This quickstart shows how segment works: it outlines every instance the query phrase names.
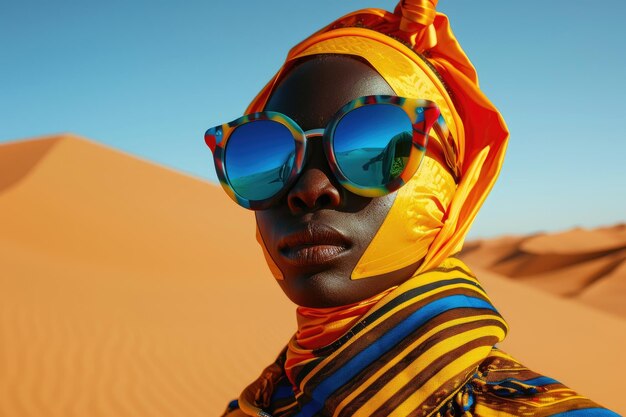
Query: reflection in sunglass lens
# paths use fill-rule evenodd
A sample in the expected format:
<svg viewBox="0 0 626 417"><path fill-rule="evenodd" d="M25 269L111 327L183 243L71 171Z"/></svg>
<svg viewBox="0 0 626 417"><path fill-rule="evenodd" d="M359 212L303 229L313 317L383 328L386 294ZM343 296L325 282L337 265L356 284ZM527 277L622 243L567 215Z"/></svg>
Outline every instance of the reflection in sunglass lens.
<svg viewBox="0 0 626 417"><path fill-rule="evenodd" d="M334 134L333 145L338 167L351 182L364 187L383 186L399 176L403 172L408 161L412 146L412 125L409 118L402 108L387 104L375 104L357 108L347 113L336 126Z"/></svg>
<svg viewBox="0 0 626 417"><path fill-rule="evenodd" d="M291 132L282 124L269 120L256 120L240 126L233 132L227 144L224 157L224 165L233 190L240 196L249 200L261 200L271 197L283 189L293 168L295 159L295 143Z"/></svg>

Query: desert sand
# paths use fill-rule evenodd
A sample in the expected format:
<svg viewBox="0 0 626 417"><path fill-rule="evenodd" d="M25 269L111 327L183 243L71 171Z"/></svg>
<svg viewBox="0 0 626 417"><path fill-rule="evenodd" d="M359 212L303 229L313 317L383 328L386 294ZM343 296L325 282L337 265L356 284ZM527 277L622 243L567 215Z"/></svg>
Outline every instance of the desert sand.
<svg viewBox="0 0 626 417"><path fill-rule="evenodd" d="M559 296L574 300L626 319L626 223L613 226L593 229L578 228L558 233L545 233L526 236L511 236L468 243L463 252L463 258L470 264Z"/></svg>
<svg viewBox="0 0 626 417"><path fill-rule="evenodd" d="M64 135L0 144L0 417L130 416L215 416L274 358L295 328L294 306L282 295L267 268L255 239L254 214L233 204L217 185L185 175L76 136ZM618 253L624 249L623 228L602 230L595 246L581 237L582 246L574 244L574 237L556 253L550 253L558 236L536 237L520 246L516 238L495 242L479 242L465 254L513 330L502 347L532 367L562 381L604 405L626 414L626 401L618 378L626 373L623 351L626 347L626 323L622 308L626 268ZM601 263L561 290L566 274L557 276L558 285L547 284L550 274L578 264L581 259ZM560 268L533 267L533 277L520 276L523 265L535 265L526 258L539 254L570 259L552 262ZM513 251L523 253L522 259L500 262ZM600 279L595 278L598 270L607 271ZM207 149L207 170L211 168Z"/></svg>

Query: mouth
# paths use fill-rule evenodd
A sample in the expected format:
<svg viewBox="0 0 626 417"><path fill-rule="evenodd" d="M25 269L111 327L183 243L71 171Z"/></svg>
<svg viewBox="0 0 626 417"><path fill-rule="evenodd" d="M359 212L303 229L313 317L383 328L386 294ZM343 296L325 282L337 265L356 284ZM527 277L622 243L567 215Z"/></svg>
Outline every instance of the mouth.
<svg viewBox="0 0 626 417"><path fill-rule="evenodd" d="M346 251L350 249L351 243L345 236L333 228L325 225L313 223L307 223L305 228L287 236L280 240L278 247L280 253L289 264L296 266L314 266L329 263Z"/></svg>

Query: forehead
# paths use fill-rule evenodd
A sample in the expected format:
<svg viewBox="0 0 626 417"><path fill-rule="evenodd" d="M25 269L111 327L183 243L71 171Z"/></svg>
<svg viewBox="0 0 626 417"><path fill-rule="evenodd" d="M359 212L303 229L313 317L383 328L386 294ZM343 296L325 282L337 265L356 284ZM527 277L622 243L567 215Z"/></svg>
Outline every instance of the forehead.
<svg viewBox="0 0 626 417"><path fill-rule="evenodd" d="M277 85L265 106L265 110L278 111L294 119L304 130L325 127L334 113L346 103L358 97L369 95L395 95L394 91L379 73L368 64L356 57L345 55L316 55L302 59L296 63L286 74Z"/></svg>

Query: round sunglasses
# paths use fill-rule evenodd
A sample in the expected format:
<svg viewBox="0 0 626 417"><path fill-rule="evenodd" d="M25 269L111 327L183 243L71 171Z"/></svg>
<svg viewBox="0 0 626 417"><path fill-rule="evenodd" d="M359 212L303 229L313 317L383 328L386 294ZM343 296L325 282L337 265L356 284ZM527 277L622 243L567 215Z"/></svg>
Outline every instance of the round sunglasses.
<svg viewBox="0 0 626 417"><path fill-rule="evenodd" d="M431 128L435 125L439 134L447 134L448 130L436 104L428 100L379 95L359 97L344 105L331 119L326 127L305 131L292 119L279 112L265 111L246 115L231 122L208 129L205 134L205 141L213 153L216 171L221 184L228 195L241 206L254 210L268 209L294 184L301 173L307 159L307 145L309 140L320 137L332 173L343 187L353 193L367 197L379 197L397 190L415 174L424 156Z"/></svg>

